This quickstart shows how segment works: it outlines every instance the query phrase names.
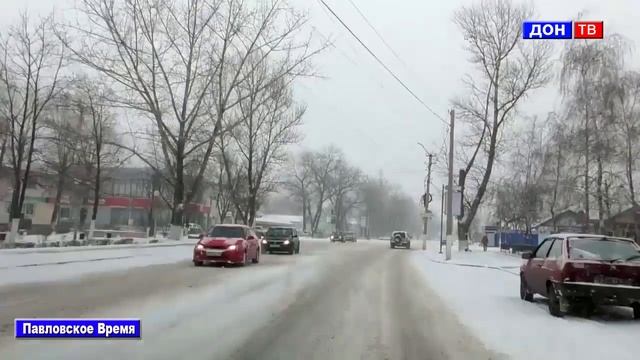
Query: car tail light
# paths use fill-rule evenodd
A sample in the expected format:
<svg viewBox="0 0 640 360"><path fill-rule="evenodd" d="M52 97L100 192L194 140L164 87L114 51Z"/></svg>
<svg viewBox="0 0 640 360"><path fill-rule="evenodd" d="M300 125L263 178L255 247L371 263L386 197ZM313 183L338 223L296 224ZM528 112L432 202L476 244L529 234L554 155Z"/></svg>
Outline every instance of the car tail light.
<svg viewBox="0 0 640 360"><path fill-rule="evenodd" d="M583 263L567 262L564 266L562 270L562 277L563 281L578 282L583 282L586 280L585 271L585 267Z"/></svg>

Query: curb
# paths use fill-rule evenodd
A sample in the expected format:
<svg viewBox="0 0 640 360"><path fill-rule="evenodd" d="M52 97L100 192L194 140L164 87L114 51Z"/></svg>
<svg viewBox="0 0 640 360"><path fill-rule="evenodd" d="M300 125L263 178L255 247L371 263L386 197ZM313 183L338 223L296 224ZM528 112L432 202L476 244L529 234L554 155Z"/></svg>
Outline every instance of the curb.
<svg viewBox="0 0 640 360"><path fill-rule="evenodd" d="M447 265L452 265L464 267L482 268L501 271L514 275L519 276L519 274L508 270L511 269L518 269L520 266L496 266L482 265L463 263L453 263L434 259L426 257L428 260L434 263L442 264Z"/></svg>

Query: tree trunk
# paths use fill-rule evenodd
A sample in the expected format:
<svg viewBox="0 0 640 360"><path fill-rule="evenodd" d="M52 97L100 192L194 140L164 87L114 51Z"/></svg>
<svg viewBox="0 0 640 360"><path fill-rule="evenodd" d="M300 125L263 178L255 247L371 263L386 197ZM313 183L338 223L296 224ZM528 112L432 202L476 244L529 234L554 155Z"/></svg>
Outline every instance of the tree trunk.
<svg viewBox="0 0 640 360"><path fill-rule="evenodd" d="M585 147L584 151L585 155L584 183L585 218L585 227L584 231L588 233L590 226L590 219L589 186L589 175L590 153L590 145L589 112L588 103L585 103L585 121L584 125L585 135ZM584 90L584 84L583 87Z"/></svg>
<svg viewBox="0 0 640 360"><path fill-rule="evenodd" d="M490 140L490 147L487 160L486 170L476 195L466 215L463 220L458 222L458 237L459 241L466 240L471 224L476 215L487 187L492 171L493 166L495 159L495 148L497 140L497 135L496 131L493 131Z"/></svg>
<svg viewBox="0 0 640 360"><path fill-rule="evenodd" d="M90 228L89 233L89 239L92 239L94 234L97 215L99 207L101 182L101 164L100 157L101 155L99 150L97 154L96 171L94 189L93 200L93 204L91 220Z"/></svg>
<svg viewBox="0 0 640 360"><path fill-rule="evenodd" d="M3 140L2 145L0 149L0 168L2 168L4 164L4 160L6 152L7 140L8 135L7 134L3 135L5 136Z"/></svg>
<svg viewBox="0 0 640 360"><path fill-rule="evenodd" d="M604 227L604 211L603 180L603 167L601 154L598 154L596 158L597 166L597 174L596 185L597 187L596 192L598 208L598 232L603 235Z"/></svg>
<svg viewBox="0 0 640 360"><path fill-rule="evenodd" d="M20 205L20 195L22 187L21 179L19 169L14 170L14 180L12 196L10 216L11 218L11 227L8 239L7 240L9 244L13 244L17 238L19 227L20 220L22 217L22 208Z"/></svg>
<svg viewBox="0 0 640 360"><path fill-rule="evenodd" d="M65 174L61 172L58 172L58 180L56 189L55 200L54 206L50 222L51 226L52 232L55 232L58 221L58 216L60 209L60 203L65 184Z"/></svg>
<svg viewBox="0 0 640 360"><path fill-rule="evenodd" d="M180 240L183 235L183 216L185 204L183 204L184 198L184 158L182 155L184 146L179 144L178 155L176 158L176 182L173 190L173 204L171 221L170 238L174 240Z"/></svg>
<svg viewBox="0 0 640 360"><path fill-rule="evenodd" d="M630 199L632 203L635 207L637 204L635 196L634 182L633 177L633 163L635 159L633 156L632 145L635 140L630 139L627 135L626 167L625 167L629 190Z"/></svg>
<svg viewBox="0 0 640 360"><path fill-rule="evenodd" d="M305 233L307 228L307 224L306 205L306 197L303 193L302 200L302 205L303 223L303 233Z"/></svg>
<svg viewBox="0 0 640 360"><path fill-rule="evenodd" d="M32 162L35 143L36 137L37 123L35 117L32 121L31 135L27 156L27 160L24 172L22 183L22 188L20 196L20 200L19 204L21 210L22 209L26 195L26 191L28 184Z"/></svg>

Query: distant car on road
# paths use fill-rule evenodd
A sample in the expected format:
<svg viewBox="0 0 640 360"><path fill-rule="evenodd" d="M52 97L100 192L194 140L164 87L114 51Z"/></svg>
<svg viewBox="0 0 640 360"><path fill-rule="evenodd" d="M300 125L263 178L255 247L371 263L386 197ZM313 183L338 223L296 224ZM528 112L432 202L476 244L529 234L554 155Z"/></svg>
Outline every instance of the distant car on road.
<svg viewBox="0 0 640 360"><path fill-rule="evenodd" d="M357 242L357 239L354 233L352 232L344 232L342 235L344 239L344 241L355 242Z"/></svg>
<svg viewBox="0 0 640 360"><path fill-rule="evenodd" d="M208 263L247 265L251 262L258 263L260 258L260 244L254 231L250 228L244 225L229 225L225 224L212 227L207 234L203 235L196 245L193 251L193 262L196 267Z"/></svg>
<svg viewBox="0 0 640 360"><path fill-rule="evenodd" d="M411 248L411 236L405 231L394 231L391 236L390 241L390 248L403 247L409 249Z"/></svg>
<svg viewBox="0 0 640 360"><path fill-rule="evenodd" d="M185 226L185 230L189 239L196 239L200 237L203 233L203 229L202 228L199 224L193 223L189 223Z"/></svg>
<svg viewBox="0 0 640 360"><path fill-rule="evenodd" d="M330 242L345 242L344 235L338 232L333 232L330 236Z"/></svg>
<svg viewBox="0 0 640 360"><path fill-rule="evenodd" d="M270 253L279 252L285 252L291 255L296 254L300 252L300 240L296 229L291 227L270 227L266 232L262 244L266 252Z"/></svg>
<svg viewBox="0 0 640 360"><path fill-rule="evenodd" d="M632 307L635 319L640 319L640 246L630 239L587 234L557 234L546 238L533 252L526 252L521 255L525 261L520 268L520 298L531 302L535 293L548 298L548 307L551 315L561 317L572 308L580 309L584 316L589 316L597 305L611 305Z"/></svg>

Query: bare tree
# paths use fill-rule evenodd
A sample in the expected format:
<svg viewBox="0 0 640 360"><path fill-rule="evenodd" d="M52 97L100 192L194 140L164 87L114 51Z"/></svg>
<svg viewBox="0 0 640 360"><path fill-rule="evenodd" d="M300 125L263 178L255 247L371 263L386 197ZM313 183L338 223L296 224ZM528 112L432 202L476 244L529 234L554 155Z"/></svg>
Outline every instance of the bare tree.
<svg viewBox="0 0 640 360"><path fill-rule="evenodd" d="M629 200L634 205L638 204L636 197L636 189L634 175L637 170L637 162L640 157L640 145L637 140L640 138L640 73L633 71L626 71L620 80L619 89L617 93L617 102L620 109L620 117L617 123L618 131L622 140L622 147L621 151L624 159L624 171L627 184Z"/></svg>
<svg viewBox="0 0 640 360"><path fill-rule="evenodd" d="M545 171L549 159L545 150L547 143L546 139L548 135L547 121L540 122L535 117L527 120L524 129L517 129L513 137L519 145L514 147L508 152L506 165L509 170L498 186L496 193L496 202L497 208L496 213L501 221L515 229L522 230L530 234L534 222L540 219L543 208L543 198L547 191L548 184L545 180Z"/></svg>
<svg viewBox="0 0 640 360"><path fill-rule="evenodd" d="M55 38L51 30L51 16L32 23L26 14L22 14L17 24L13 25L4 36L0 34L0 82L5 93L0 99L0 118L7 122L6 127L8 129L10 160L13 171L13 192L10 211L12 221L9 242L14 240L18 230L34 155L35 144L42 126L40 122L43 113L60 91L60 72L63 66L64 55L62 46Z"/></svg>
<svg viewBox="0 0 640 360"><path fill-rule="evenodd" d="M116 120L107 103L107 99L111 98L109 91L106 87L95 83L93 79L85 78L77 82L73 105L80 119L74 132L79 145L79 152L77 157L84 170L84 185L91 190L92 208L89 235L89 239L93 238L100 199L102 192L102 183L104 179L104 169L118 167L128 158L124 156L122 147L115 145L119 143L116 137ZM84 224L84 220L81 216L80 224Z"/></svg>
<svg viewBox="0 0 640 360"><path fill-rule="evenodd" d="M245 81L243 74L249 57L260 52L263 60L284 49L289 49L291 57L279 73L284 74L303 70L309 58L318 52L310 50L309 41L297 42L297 36L307 20L280 1L275 0L257 9L248 8L242 1L232 0L141 0L121 2L110 0L82 0L80 10L88 18L90 26L81 23L66 26L67 33L75 30L79 35L75 42L60 33L77 60L106 76L118 90L113 102L147 115L154 125L153 138L146 139L159 146L146 146L146 152L131 149L146 163L165 176L165 181L172 186L172 238L180 235L184 205L190 202L200 186L217 138L229 124L226 113L244 99L236 97L235 88ZM185 164L195 157L201 158L191 191L185 192ZM139 140L145 134L135 134ZM162 155L156 158L156 149Z"/></svg>
<svg viewBox="0 0 640 360"><path fill-rule="evenodd" d="M332 184L332 175L337 168L338 164L344 157L342 151L333 145L321 150L322 151L310 153L309 158L300 165L307 166L311 176L311 180L309 190L310 200L307 208L308 216L310 220L312 236L317 234L324 208L330 197Z"/></svg>
<svg viewBox="0 0 640 360"><path fill-rule="evenodd" d="M549 68L550 44L545 42L522 42L522 22L532 17L532 10L524 5L516 5L507 0L482 0L474 5L462 8L455 13L454 20L461 30L467 43L467 49L471 56L470 61L478 67L479 75L466 78L470 94L465 98L455 101L454 106L459 109L459 116L478 132L474 137L474 143L471 148L474 155L469 157L465 167L468 174L480 172L479 183L477 189L469 189L464 183L460 184L472 201L459 226L459 239L466 239L466 235L487 190L502 138L501 134L505 125L513 118L518 105L532 90L541 87L549 81ZM482 164L477 154L481 152L485 155Z"/></svg>
<svg viewBox="0 0 640 360"><path fill-rule="evenodd" d="M232 198L234 189L239 181L240 173L237 167L230 165L229 166L234 168L233 175L230 183L225 167L224 160L222 159L222 155L218 155L216 160L211 169L213 179L215 179L214 190L215 188L215 203L219 222L224 223L233 206L233 200Z"/></svg>
<svg viewBox="0 0 640 360"><path fill-rule="evenodd" d="M310 166L312 154L306 150L297 158L292 160L291 163L292 172L289 176L288 180L285 182L285 186L297 201L298 201L302 204L303 224L303 231L306 232L310 224L311 218L309 214L311 206L310 202L311 198L311 187L312 175Z"/></svg>
<svg viewBox="0 0 640 360"><path fill-rule="evenodd" d="M332 172L330 177L329 200L332 206L332 210L336 220L336 230L347 230L348 214L360 203L360 198L357 190L360 188L363 178L361 171L357 168L350 165L342 158L337 161L335 168Z"/></svg>
<svg viewBox="0 0 640 360"><path fill-rule="evenodd" d="M245 172L242 177L247 180L246 189L246 202L235 201L236 208L245 224L253 225L258 207L258 200L274 189L276 185L273 178L274 170L284 163L287 157L286 146L299 141L299 135L297 129L301 124L305 108L296 105L293 99L290 84L293 79L281 77L279 81L272 81L270 77L269 68L265 65L247 75L247 82L236 90L250 94L245 100L239 103L240 124L229 134L229 140L230 149L237 153L237 161ZM228 183L232 181L234 168L227 166ZM222 153L225 158L231 155L231 150L222 148ZM267 87L263 86L267 81L272 84Z"/></svg>
<svg viewBox="0 0 640 360"><path fill-rule="evenodd" d="M583 179L583 191L585 218L585 229L589 229L589 223L591 208L590 200L593 180L591 169L595 159L596 171L596 192L601 232L605 215L604 206L604 185L605 163L612 152L611 137L615 116L610 105L615 97L615 84L617 75L620 71L627 46L626 41L617 35L612 35L604 41L595 43L581 41L568 43L562 56L561 86L568 106L572 111L573 116L569 120L580 122L581 126L579 134L581 141L581 145L578 149L582 155L584 165L582 169Z"/></svg>
<svg viewBox="0 0 640 360"><path fill-rule="evenodd" d="M71 100L69 94L64 94L57 99L56 103L52 105L52 110L47 112L47 115L43 122L44 131L41 137L43 143L40 145L40 155L39 159L48 171L55 174L56 178L56 190L54 204L50 222L52 231L55 232L58 221L62 196L65 190L69 189L69 184L73 182L72 169L77 163L78 146L76 134L77 115L72 109Z"/></svg>

